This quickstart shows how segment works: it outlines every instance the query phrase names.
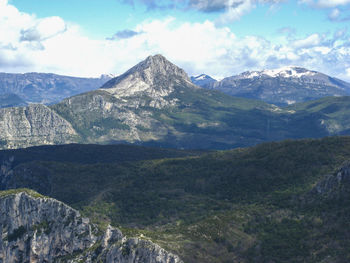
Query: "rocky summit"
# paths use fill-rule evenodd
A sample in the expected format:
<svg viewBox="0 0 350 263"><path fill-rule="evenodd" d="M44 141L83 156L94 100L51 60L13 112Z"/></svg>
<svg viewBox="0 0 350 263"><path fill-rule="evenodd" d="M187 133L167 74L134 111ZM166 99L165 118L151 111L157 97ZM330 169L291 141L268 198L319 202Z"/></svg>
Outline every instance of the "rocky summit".
<svg viewBox="0 0 350 263"><path fill-rule="evenodd" d="M169 62L166 58L161 55L156 55L154 56L150 56L120 76L111 80L101 87L101 90L104 90L116 97L129 101L134 101L130 104L136 107L141 106L149 106L157 108L162 108L166 106L172 106L176 105L176 99L170 100L164 99L174 92L176 86L188 86L192 88L195 88L191 81L184 70Z"/></svg>
<svg viewBox="0 0 350 263"><path fill-rule="evenodd" d="M237 75L225 78L217 82L203 83L202 87L221 91L227 94L234 96L256 99L262 100L266 102L278 105L285 105L317 99L329 96L342 96L350 94L350 84L336 78L331 77L319 72L297 67L285 67L280 69L257 71L250 71Z"/></svg>
<svg viewBox="0 0 350 263"><path fill-rule="evenodd" d="M91 223L88 218L83 218L78 211L56 200L42 196L31 190L22 189L0 192L0 229L2 237L0 241L0 261L17 263L28 262L68 262L72 263L85 262L127 263L132 262L159 263L182 263L181 259L177 256L164 250L159 246L146 239L124 237L120 230L109 226L103 230Z"/></svg>

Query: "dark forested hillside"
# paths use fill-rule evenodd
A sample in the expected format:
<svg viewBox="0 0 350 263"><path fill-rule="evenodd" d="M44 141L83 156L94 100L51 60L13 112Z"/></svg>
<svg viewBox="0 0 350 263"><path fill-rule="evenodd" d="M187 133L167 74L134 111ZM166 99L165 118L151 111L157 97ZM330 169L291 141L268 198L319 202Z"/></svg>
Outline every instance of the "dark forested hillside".
<svg viewBox="0 0 350 263"><path fill-rule="evenodd" d="M75 155L77 146L63 146L69 149L66 158L60 157L58 161L48 156L61 156L64 148L44 147L22 150L2 151L1 155L4 159L1 180L4 187L29 187L65 202L79 209L102 225L108 222L121 227L129 235L146 236L181 256L187 262L228 262L234 258L240 262L320 262L330 257L332 262L344 262L350 255L347 251L348 245L344 240L347 235L348 217L350 212L347 205L349 192L341 190L349 187L346 171L343 180L338 180L337 187L325 187L327 179L341 167L347 171L344 163L350 159L350 137L332 137L318 140L302 140L262 144L252 148L207 153L162 151L147 158L142 158L145 148L119 146L120 155L130 156L124 159L116 158L104 163L101 159L84 161L79 158L68 158L69 153ZM43 153L37 158L25 158L25 151L34 152L39 149ZM85 145L84 152L89 153L89 147L97 148L93 145Z"/></svg>

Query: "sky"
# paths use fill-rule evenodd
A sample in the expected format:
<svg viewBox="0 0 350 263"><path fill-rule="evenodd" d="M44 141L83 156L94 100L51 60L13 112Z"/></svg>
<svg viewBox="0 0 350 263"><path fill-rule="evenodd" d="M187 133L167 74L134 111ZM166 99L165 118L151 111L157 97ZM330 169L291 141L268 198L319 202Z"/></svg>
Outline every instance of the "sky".
<svg viewBox="0 0 350 263"><path fill-rule="evenodd" d="M350 82L350 0L154 0L0 0L0 72L16 73L33 72L47 72L72 76L87 77L97 77L103 74L120 74L150 55L161 54L177 65L185 69L189 75L207 74L218 79L253 70L274 69L287 66L298 66L319 71Z"/></svg>

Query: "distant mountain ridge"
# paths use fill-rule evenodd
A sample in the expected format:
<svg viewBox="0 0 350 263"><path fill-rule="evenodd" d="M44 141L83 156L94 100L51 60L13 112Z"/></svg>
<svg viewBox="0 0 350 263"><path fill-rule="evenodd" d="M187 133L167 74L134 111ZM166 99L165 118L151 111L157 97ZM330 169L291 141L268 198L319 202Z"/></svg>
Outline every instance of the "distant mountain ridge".
<svg viewBox="0 0 350 263"><path fill-rule="evenodd" d="M268 103L279 105L286 105L313 100L329 96L343 96L350 95L350 83L331 77L319 72L299 67L284 67L279 69L256 71L249 71L233 76L225 78L217 82L205 83L199 86L210 89L218 90L230 95L240 97L256 99L262 100Z"/></svg>
<svg viewBox="0 0 350 263"><path fill-rule="evenodd" d="M350 119L345 117L350 110L350 97L329 97L307 104L297 104L287 108L282 108L257 100L234 97L212 90L200 88L192 83L184 70L178 67L159 54L147 58L123 74L109 81L99 89L70 97L54 105L30 105L29 107L0 109L0 149L11 149L45 144L90 143L112 144L121 142L150 146L195 149L224 149L249 146L266 141L273 141L291 138L316 138L340 134L350 134Z"/></svg>
<svg viewBox="0 0 350 263"><path fill-rule="evenodd" d="M218 81L214 79L208 75L204 74L202 74L197 76L193 76L192 75L191 80L194 84L202 87L203 86L217 82Z"/></svg>
<svg viewBox="0 0 350 263"><path fill-rule="evenodd" d="M110 75L103 75L99 78L82 78L65 76L49 73L26 73L22 74L6 73L0 73L0 94L9 94L8 96L14 97L15 96L19 98L15 99L12 99L12 103L3 103L0 97L0 107L18 106L22 106L29 103L36 103L49 104L56 103L65 98L81 93L97 89L113 77Z"/></svg>

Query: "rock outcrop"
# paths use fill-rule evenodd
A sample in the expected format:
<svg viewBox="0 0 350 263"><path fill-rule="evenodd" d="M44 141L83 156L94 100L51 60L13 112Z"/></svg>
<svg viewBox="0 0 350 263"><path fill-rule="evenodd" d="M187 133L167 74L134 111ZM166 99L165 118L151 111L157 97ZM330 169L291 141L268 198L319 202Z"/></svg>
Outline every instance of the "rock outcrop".
<svg viewBox="0 0 350 263"><path fill-rule="evenodd" d="M168 252L150 241L137 238L127 238L122 235L121 231L110 226L103 232L86 218L82 217L79 212L56 200L42 196L31 190L22 189L0 192L0 231L1 235L0 244L0 262L102 262L111 263L115 262L122 263L136 262L157 263L178 263L182 262L179 257Z"/></svg>
<svg viewBox="0 0 350 263"><path fill-rule="evenodd" d="M126 101L137 99L137 103L129 104L128 105L134 105L134 107L144 106L148 106L161 109L167 106L172 106L176 105L177 99L164 99L174 92L176 86L187 86L193 88L197 88L192 83L185 71L167 60L166 58L161 55L157 55L153 56L150 56L120 76L111 80L100 88L112 94L117 98L120 98Z"/></svg>
<svg viewBox="0 0 350 263"><path fill-rule="evenodd" d="M320 181L316 185L308 194L313 198L310 200L321 200L328 199L326 200L341 199L350 197L350 161L346 161L335 173L326 176Z"/></svg>
<svg viewBox="0 0 350 263"><path fill-rule="evenodd" d="M56 144L73 142L76 138L77 134L69 122L46 106L40 104L36 104L25 107L9 108L0 109L0 144L1 148L10 149L21 147L25 147L46 144Z"/></svg>

